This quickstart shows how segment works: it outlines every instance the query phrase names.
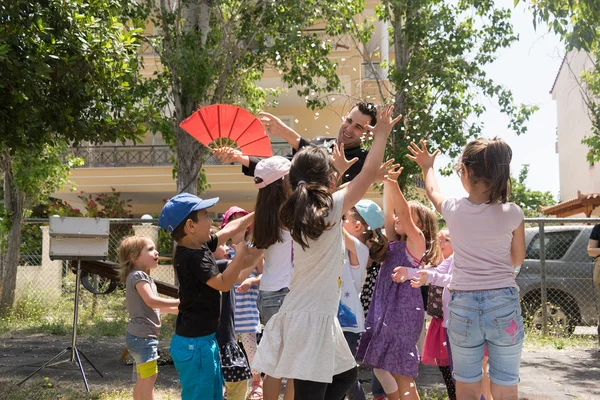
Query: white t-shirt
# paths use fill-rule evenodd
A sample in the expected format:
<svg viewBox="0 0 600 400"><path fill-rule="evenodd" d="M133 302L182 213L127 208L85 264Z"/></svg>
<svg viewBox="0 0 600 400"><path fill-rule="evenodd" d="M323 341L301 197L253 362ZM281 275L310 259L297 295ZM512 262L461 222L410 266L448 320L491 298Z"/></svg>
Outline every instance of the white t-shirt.
<svg viewBox="0 0 600 400"><path fill-rule="evenodd" d="M343 331L358 333L364 332L364 311L360 300L360 296L363 284L366 278L366 269L369 257L369 248L357 239L353 238L359 264L358 266L352 266L349 259L349 253L346 248L341 277L342 280L340 298L340 302L338 310L338 319Z"/></svg>
<svg viewBox="0 0 600 400"><path fill-rule="evenodd" d="M497 289L507 287L518 287L515 281L514 268L511 263L510 258L511 247L514 230L520 225L524 218L524 214L520 207L513 203L473 204L465 198L446 198L442 204L442 214L448 225L454 252L454 266L452 280L449 286L449 290L461 290L465 291Z"/></svg>
<svg viewBox="0 0 600 400"><path fill-rule="evenodd" d="M289 287L293 272L293 241L289 231L281 229L281 236L284 242L277 242L270 246L264 250L264 265L263 272L259 288L262 291L277 291L284 288Z"/></svg>

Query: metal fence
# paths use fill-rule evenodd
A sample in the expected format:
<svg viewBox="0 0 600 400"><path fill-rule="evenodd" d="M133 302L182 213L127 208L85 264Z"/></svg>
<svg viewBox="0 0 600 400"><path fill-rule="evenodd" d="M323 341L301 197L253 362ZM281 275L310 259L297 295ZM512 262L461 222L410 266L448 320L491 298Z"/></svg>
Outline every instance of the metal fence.
<svg viewBox="0 0 600 400"><path fill-rule="evenodd" d="M538 328L551 334L572 333L576 326L589 326L598 324L598 301L592 279L594 261L587 253L588 240L594 224L600 223L600 219L526 219L526 260L516 271L516 281L520 288L523 312L528 322ZM17 277L16 299L44 299L51 295L65 295L73 285L73 272L69 261L50 261L48 254L49 240L47 219L27 220L23 228L23 241ZM134 234L151 237L157 244L161 258L160 267L152 273L156 280L174 284L174 272L171 264L172 244L171 237L156 226L156 220L119 219L110 221L109 260L116 261L116 250L121 239L126 236ZM86 273L83 282L86 289L94 293L102 293L116 288L119 283ZM0 253L0 273L5 268Z"/></svg>

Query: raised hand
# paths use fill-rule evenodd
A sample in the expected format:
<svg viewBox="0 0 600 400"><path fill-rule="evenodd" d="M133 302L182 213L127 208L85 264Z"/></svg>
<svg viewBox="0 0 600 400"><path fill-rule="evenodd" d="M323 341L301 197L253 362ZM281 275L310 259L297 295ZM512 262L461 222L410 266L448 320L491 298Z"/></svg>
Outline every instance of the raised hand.
<svg viewBox="0 0 600 400"><path fill-rule="evenodd" d="M220 147L216 148L212 151L213 155L223 163L230 163L238 161L237 158L242 155L241 151L235 149L231 147Z"/></svg>
<svg viewBox="0 0 600 400"><path fill-rule="evenodd" d="M375 179L375 182L382 182L386 177L390 171L396 168L400 167L400 164L391 164L395 161L394 160L393 158L386 161L382 164L381 165L378 173Z"/></svg>
<svg viewBox="0 0 600 400"><path fill-rule="evenodd" d="M234 249L236 258L242 258L243 262L243 269L250 268L250 267L254 268L258 263L260 259L264 254L264 251L256 248L257 247L248 247L247 243L242 241L235 245L231 245Z"/></svg>
<svg viewBox="0 0 600 400"><path fill-rule="evenodd" d="M379 106L378 109L377 123L374 127L370 125L366 125L367 130L372 131L374 138L381 135L386 137L390 134L393 127L402 117L401 115L397 116L396 118L392 119L394 108L394 106L388 103L383 107L383 111Z"/></svg>
<svg viewBox="0 0 600 400"><path fill-rule="evenodd" d="M399 167L399 163L398 165L397 163L398 167L394 167L390 169L385 177L384 183L389 182L395 183L397 184L398 179L401 174L403 170L403 167Z"/></svg>
<svg viewBox="0 0 600 400"><path fill-rule="evenodd" d="M340 177L355 163L360 159L356 157L350 160L345 159L344 147L344 143L338 144L336 143L333 148L333 151L331 155L332 160L332 164L338 173Z"/></svg>
<svg viewBox="0 0 600 400"><path fill-rule="evenodd" d="M413 155L407 154L407 158L415 162L424 170L428 168L433 168L434 163L436 156L440 153L440 149L436 150L432 153L428 151L425 140L421 138L420 143L420 147L412 141L408 147L409 152Z"/></svg>

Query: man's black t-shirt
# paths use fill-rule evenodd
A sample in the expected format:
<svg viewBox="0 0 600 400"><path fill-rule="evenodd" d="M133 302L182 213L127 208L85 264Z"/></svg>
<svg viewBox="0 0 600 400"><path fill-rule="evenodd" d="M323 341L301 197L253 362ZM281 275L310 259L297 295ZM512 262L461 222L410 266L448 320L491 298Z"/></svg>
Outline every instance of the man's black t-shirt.
<svg viewBox="0 0 600 400"><path fill-rule="evenodd" d="M342 183L350 182L361 172L366 158L368 154L368 150L363 149L359 146L350 149L346 148L344 149L345 159L350 160L356 157L359 160L351 166L344 174L342 178ZM327 137L317 137L309 141L303 138L300 139L298 148L299 150L306 146L311 145L321 146L332 151L334 145L337 141L333 138ZM250 163L249 167L242 166L242 170L245 175L253 176L256 165L260 160L262 158L254 157L249 157ZM296 151L286 157L291 160Z"/></svg>
<svg viewBox="0 0 600 400"><path fill-rule="evenodd" d="M596 240L600 241L600 224L596 225L595 225L592 230L590 235L589 240ZM600 245L599 246L600 248Z"/></svg>
<svg viewBox="0 0 600 400"><path fill-rule="evenodd" d="M212 252L216 250L218 243L218 237L213 234L209 240L199 249L192 249L178 245L175 252L174 263L179 282L179 311L176 322L176 334L185 337L200 337L217 332L221 309L221 292L205 284L208 280L220 273Z"/></svg>

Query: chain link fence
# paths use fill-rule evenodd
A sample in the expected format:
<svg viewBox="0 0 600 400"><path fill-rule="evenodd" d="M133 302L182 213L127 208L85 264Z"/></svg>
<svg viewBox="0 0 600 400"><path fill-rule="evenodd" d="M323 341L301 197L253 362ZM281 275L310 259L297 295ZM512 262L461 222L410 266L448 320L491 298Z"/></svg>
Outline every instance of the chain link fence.
<svg viewBox="0 0 600 400"><path fill-rule="evenodd" d="M523 312L527 322L545 333L560 335L572 333L576 326L592 326L598 324L599 304L592 278L594 261L587 253L588 240L593 226L600 223L600 219L526 219L526 260L516 271L516 280L520 289ZM43 301L53 296L71 297L74 290L73 266L70 261L50 260L48 254L49 240L47 219L28 219L23 228L23 239L18 269L15 308L23 301ZM160 259L159 268L151 273L155 280L171 284L176 283L171 259L173 250L170 235L158 228L155 220L127 219L113 219L110 225L109 260L117 263L116 250L123 237L135 234L153 239L159 248ZM83 286L92 294L91 301L97 302L103 296L123 297L123 285L119 282L84 271L82 275ZM3 275L6 266L0 253L0 271ZM121 307L122 300L113 302Z"/></svg>

